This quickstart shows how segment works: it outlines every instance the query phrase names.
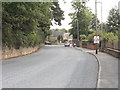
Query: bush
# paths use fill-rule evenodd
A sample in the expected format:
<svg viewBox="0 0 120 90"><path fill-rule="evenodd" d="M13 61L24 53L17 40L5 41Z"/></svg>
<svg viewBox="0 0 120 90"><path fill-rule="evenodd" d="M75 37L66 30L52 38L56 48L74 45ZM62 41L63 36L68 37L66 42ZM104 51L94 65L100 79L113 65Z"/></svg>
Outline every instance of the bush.
<svg viewBox="0 0 120 90"><path fill-rule="evenodd" d="M64 39L63 42L69 41L68 40L68 39Z"/></svg>
<svg viewBox="0 0 120 90"><path fill-rule="evenodd" d="M106 36L108 37L106 37L108 41L118 41L118 36L111 32L109 34L108 32Z"/></svg>
<svg viewBox="0 0 120 90"><path fill-rule="evenodd" d="M83 40L87 39L86 38L86 35L82 34L81 36L80 34L80 39Z"/></svg>
<svg viewBox="0 0 120 90"><path fill-rule="evenodd" d="M119 33L115 34L111 32L107 33L101 32L103 31L98 31L98 35L100 36L100 41L105 41L103 42L108 41L118 41L119 39L119 35L116 35ZM95 33L89 34L87 39L89 40L87 41L93 42L94 40L94 36L96 36L96 31L93 32Z"/></svg>

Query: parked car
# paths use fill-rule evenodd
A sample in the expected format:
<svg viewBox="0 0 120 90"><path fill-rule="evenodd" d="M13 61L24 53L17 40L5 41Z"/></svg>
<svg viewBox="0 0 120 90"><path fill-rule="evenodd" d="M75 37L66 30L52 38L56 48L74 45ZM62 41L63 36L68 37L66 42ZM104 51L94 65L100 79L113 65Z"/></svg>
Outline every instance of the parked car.
<svg viewBox="0 0 120 90"><path fill-rule="evenodd" d="M69 47L70 45L70 43L69 42L65 42L64 45L65 47Z"/></svg>
<svg viewBox="0 0 120 90"><path fill-rule="evenodd" d="M50 45L53 44L49 41L45 41L45 45Z"/></svg>

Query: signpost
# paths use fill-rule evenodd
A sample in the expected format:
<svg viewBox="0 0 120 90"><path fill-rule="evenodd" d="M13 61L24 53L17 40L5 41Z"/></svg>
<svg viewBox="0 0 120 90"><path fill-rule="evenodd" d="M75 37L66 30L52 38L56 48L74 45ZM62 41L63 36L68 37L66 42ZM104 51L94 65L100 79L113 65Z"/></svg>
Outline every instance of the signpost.
<svg viewBox="0 0 120 90"><path fill-rule="evenodd" d="M96 44L96 54L98 54L98 48L99 40L99 36L94 36L94 44Z"/></svg>
<svg viewBox="0 0 120 90"><path fill-rule="evenodd" d="M99 36L94 36L94 42L95 44L99 44Z"/></svg>

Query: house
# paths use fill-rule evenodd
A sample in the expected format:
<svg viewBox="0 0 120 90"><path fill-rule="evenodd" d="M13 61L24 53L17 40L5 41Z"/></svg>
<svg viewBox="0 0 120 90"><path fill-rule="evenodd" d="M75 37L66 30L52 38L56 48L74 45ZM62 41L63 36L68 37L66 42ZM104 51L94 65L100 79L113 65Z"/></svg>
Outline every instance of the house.
<svg viewBox="0 0 120 90"><path fill-rule="evenodd" d="M71 33L64 33L63 37L64 41L66 39L69 41L73 39L72 35L69 34Z"/></svg>

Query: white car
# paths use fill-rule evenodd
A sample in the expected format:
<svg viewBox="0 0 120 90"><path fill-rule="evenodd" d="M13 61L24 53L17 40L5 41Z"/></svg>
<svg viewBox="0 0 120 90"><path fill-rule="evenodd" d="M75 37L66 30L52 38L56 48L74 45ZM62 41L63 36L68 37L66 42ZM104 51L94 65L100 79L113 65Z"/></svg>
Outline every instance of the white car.
<svg viewBox="0 0 120 90"><path fill-rule="evenodd" d="M69 42L65 42L64 45L65 47L69 47L70 45L70 43Z"/></svg>

